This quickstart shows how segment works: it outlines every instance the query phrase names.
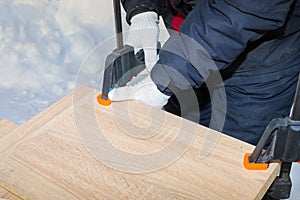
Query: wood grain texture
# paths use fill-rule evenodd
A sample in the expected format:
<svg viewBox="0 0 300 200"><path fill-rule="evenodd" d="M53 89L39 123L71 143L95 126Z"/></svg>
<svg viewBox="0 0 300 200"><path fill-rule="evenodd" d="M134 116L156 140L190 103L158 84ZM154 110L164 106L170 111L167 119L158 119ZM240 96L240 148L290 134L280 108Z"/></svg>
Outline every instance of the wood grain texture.
<svg viewBox="0 0 300 200"><path fill-rule="evenodd" d="M9 121L9 120L4 119L0 121L0 139L11 132L13 130L17 127L17 125Z"/></svg>
<svg viewBox="0 0 300 200"><path fill-rule="evenodd" d="M52 122L56 123L54 119L58 114L62 114L65 112L69 112L72 107L73 96L74 95L70 94L65 97L34 117L23 125L15 129L8 135L4 135L2 138L2 142L0 146L0 157L4 157L9 154L13 152L18 146L34 137L34 136L39 134L49 127L52 126ZM85 87L81 87L76 94L78 99L84 96L90 90ZM14 135L12 136L9 135Z"/></svg>
<svg viewBox="0 0 300 200"><path fill-rule="evenodd" d="M13 130L17 127L17 125L5 119L0 121L0 143L1 141L1 140L4 135L8 135ZM0 188L0 199L15 200L19 200L22 198L20 198L13 193L1 187Z"/></svg>
<svg viewBox="0 0 300 200"><path fill-rule="evenodd" d="M244 168L242 162L244 153L252 151L253 146L160 110L148 106L136 101L114 103L109 107L102 107L95 102L95 91L84 86L74 92L73 104L70 103L71 95L63 99L55 105L35 118L15 133L21 137L22 141L2 154L3 162L0 163L0 182L7 187L13 188L29 199L261 199L279 171L279 164L271 164L267 171L249 171ZM152 172L144 173L127 173L144 170ZM163 163L172 156L174 158L168 163ZM100 137L101 132L105 138ZM198 155L204 155L201 159Z"/></svg>

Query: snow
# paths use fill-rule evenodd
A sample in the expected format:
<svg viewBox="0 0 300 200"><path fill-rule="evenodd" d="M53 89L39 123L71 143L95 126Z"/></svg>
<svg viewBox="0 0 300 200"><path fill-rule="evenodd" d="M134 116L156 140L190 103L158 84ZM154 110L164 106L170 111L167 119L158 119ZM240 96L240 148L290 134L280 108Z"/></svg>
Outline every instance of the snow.
<svg viewBox="0 0 300 200"><path fill-rule="evenodd" d="M89 79L89 76L94 76L99 69L99 59L92 56L86 59L97 45L105 41L113 35L114 28L112 14L112 1L102 0L0 0L0 98L0 120L5 118L18 124L22 124L73 90L78 71L82 74L87 84L95 85L95 77ZM300 170L299 165L295 164L292 171L292 178L294 182L292 194L290 199L300 199L300 190L299 192L300 180L299 176ZM107 55L112 47L102 49L101 53L103 57ZM124 23L125 30L129 28ZM83 63L86 63L85 67L81 67ZM87 83L90 79L91 83Z"/></svg>
<svg viewBox="0 0 300 200"><path fill-rule="evenodd" d="M72 91L75 78L80 66L91 50L97 45L109 37L113 35L112 14L112 1L105 1L87 0L83 2L78 0L1 0L0 5L0 91L1 98L0 111L0 119L6 118L18 124L22 124L55 102L63 96Z"/></svg>

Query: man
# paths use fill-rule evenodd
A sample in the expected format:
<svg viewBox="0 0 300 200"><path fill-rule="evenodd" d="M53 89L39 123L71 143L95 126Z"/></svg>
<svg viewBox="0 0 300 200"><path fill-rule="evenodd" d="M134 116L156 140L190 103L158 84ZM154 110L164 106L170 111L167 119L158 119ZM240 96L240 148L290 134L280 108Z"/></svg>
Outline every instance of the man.
<svg viewBox="0 0 300 200"><path fill-rule="evenodd" d="M141 34L129 35L129 43L137 47L145 48L147 67L152 75L133 85L113 90L109 95L112 100L117 101L131 99L137 99L154 106L161 107L168 111L182 116L218 130L224 133L252 144L256 144L268 123L274 118L288 116L291 107L300 70L300 0L275 0L271 1L263 0L196 0L192 1L186 0L122 0L123 5L128 14L126 18L132 29L139 28L146 31ZM171 27L176 29L181 19L185 18L179 29L179 33L172 34L160 52L159 59L152 69L151 63L156 59L153 49L156 44L158 33L158 16L162 16L167 27ZM217 95L216 91L223 90L219 88L224 88L225 97L224 101L212 101ZM192 100L193 94L197 99L198 103L196 108ZM226 118L222 124L222 112L226 112ZM212 116L215 108L217 114ZM150 45L146 41L152 41ZM219 122L222 126L218 126Z"/></svg>

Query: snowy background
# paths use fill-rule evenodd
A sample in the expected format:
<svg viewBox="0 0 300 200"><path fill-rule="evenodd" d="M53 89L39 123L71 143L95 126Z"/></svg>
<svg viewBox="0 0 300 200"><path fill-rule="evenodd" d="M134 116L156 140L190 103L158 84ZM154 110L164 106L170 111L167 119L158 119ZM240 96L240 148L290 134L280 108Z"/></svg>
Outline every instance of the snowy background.
<svg viewBox="0 0 300 200"><path fill-rule="evenodd" d="M0 119L7 119L20 125L27 121L34 116L73 90L76 75L81 65L87 56L97 45L113 35L113 31L112 0L0 0L0 102ZM300 169L299 165L294 165L292 176L294 182L292 195L290 199L300 199ZM85 68L83 73L88 75L95 73L95 69L89 68ZM129 28L124 22L124 30Z"/></svg>
<svg viewBox="0 0 300 200"><path fill-rule="evenodd" d="M94 47L113 34L112 8L111 1L105 0L87 0L83 1L77 0L0 0L0 86L1 90L0 119L6 118L18 124L21 124L27 121L36 114L55 102L63 96L72 91L76 74L83 60Z"/></svg>

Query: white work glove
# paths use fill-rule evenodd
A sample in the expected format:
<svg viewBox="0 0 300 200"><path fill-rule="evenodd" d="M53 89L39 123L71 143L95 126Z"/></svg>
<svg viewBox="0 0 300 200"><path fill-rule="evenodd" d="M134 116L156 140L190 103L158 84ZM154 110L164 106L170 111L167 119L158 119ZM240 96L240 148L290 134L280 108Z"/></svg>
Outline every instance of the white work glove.
<svg viewBox="0 0 300 200"><path fill-rule="evenodd" d="M142 101L143 102L154 107L161 108L166 104L169 98L170 97L160 92L155 84L151 79L149 74L145 75L140 75L136 77L133 81L128 83L127 86L116 88L110 91L108 95L110 100L114 101L118 101L133 100L133 99Z"/></svg>
<svg viewBox="0 0 300 200"><path fill-rule="evenodd" d="M136 50L143 49L144 51L146 67L147 71L150 72L157 60L157 45L159 34L158 17L157 13L153 12L154 11L150 11L148 12L144 12L136 15L132 17L131 21L131 25L129 31L128 37L126 43L129 45L133 46Z"/></svg>

